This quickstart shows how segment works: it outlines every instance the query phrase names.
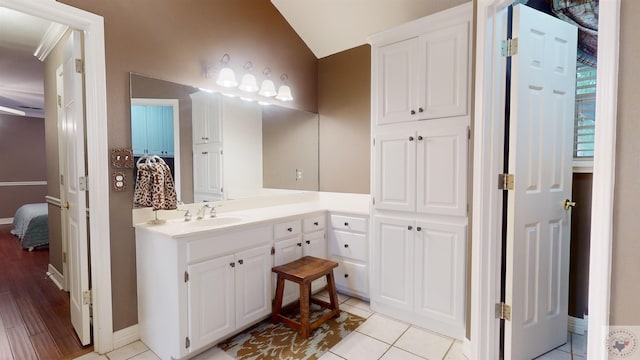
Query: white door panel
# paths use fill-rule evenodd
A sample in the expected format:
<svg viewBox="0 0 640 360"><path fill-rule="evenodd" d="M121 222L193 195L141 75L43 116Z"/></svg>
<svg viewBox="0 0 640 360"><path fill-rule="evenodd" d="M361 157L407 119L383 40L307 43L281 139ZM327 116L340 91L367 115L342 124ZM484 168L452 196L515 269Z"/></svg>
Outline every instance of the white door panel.
<svg viewBox="0 0 640 360"><path fill-rule="evenodd" d="M416 38L407 40L382 47L378 53L378 62L379 66L378 71L377 78L381 82L378 87L378 124L384 124L404 121L415 120L417 79L415 66L416 50L417 49Z"/></svg>
<svg viewBox="0 0 640 360"><path fill-rule="evenodd" d="M381 134L376 137L375 152L376 161L375 178L376 209L415 211L416 158L416 136L414 131L401 131Z"/></svg>
<svg viewBox="0 0 640 360"><path fill-rule="evenodd" d="M271 312L271 286L270 279L272 259L270 253L270 245L247 250L240 253L236 254L236 277L236 328L240 328L254 321L258 320Z"/></svg>
<svg viewBox="0 0 640 360"><path fill-rule="evenodd" d="M63 117L61 129L63 135L64 159L63 177L64 181L65 207L67 211L63 215L67 228L68 243L69 275L70 293L70 314L72 324L82 344L87 345L91 342L90 319L90 303L83 298L83 294L89 290L87 212L86 191L80 186L81 178L86 176L85 165L83 82L82 73L76 72L76 60L82 59L82 36L80 32L73 31L66 43L64 49L63 88Z"/></svg>
<svg viewBox="0 0 640 360"><path fill-rule="evenodd" d="M515 189L508 194L506 302L511 305L511 321L506 321L505 359L531 359L566 342L568 303L568 286L570 213L563 208L563 201L571 197L572 143L575 93L576 30L573 26L519 4L513 8L513 36L518 38L518 53L512 57L512 83L509 158L509 171L515 175Z"/></svg>

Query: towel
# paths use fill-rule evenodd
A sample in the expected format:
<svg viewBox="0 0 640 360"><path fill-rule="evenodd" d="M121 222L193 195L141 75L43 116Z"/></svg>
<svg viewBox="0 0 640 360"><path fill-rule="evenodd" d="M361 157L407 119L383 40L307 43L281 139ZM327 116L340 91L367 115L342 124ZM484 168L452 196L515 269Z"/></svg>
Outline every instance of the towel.
<svg viewBox="0 0 640 360"><path fill-rule="evenodd" d="M177 208L177 197L174 183L169 166L160 158L156 156L147 158L144 163L138 160L138 171L134 195L134 204L153 208L155 210L171 210Z"/></svg>

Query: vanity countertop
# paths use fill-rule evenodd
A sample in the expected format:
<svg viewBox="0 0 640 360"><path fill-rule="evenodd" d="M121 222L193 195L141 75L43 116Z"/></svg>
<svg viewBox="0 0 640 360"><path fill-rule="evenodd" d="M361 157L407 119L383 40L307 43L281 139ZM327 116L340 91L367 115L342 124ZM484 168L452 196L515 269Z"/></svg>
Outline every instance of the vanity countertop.
<svg viewBox="0 0 640 360"><path fill-rule="evenodd" d="M207 218L196 221L194 213L192 221L185 221L181 218L168 220L161 224L139 223L134 225L137 230L153 232L176 239L206 234L211 235L237 229L244 226L250 226L271 223L275 221L330 211L328 212L344 213L363 216L369 216L368 195L348 199L351 201L335 201L337 197L345 198L340 195L327 195L317 200L239 210L235 211L225 211L219 208L217 218Z"/></svg>

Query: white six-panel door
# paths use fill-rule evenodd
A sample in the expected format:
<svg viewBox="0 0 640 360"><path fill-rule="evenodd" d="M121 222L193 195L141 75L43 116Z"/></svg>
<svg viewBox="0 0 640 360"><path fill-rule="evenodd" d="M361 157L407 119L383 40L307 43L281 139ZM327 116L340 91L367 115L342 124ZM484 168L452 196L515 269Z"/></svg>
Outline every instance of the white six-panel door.
<svg viewBox="0 0 640 360"><path fill-rule="evenodd" d="M511 306L511 321L506 321L505 359L531 359L566 342L567 331L570 211L564 209L563 202L571 197L572 171L572 143L575 99L576 39L576 27L522 5L513 8L513 36L518 38L518 53L512 57L511 125L509 149L509 169L515 176L515 190L509 192L507 223L507 263L506 300Z"/></svg>

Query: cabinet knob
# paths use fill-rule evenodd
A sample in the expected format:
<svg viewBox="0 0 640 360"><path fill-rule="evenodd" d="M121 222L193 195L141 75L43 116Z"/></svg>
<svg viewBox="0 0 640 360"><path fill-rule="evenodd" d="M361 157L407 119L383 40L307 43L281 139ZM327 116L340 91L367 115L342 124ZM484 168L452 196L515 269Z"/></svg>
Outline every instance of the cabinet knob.
<svg viewBox="0 0 640 360"><path fill-rule="evenodd" d="M307 239L306 244L310 244L311 243L309 239L308 241Z"/></svg>
<svg viewBox="0 0 640 360"><path fill-rule="evenodd" d="M243 264L243 260L241 259L237 261L239 262L238 263L241 265Z"/></svg>
<svg viewBox="0 0 640 360"><path fill-rule="evenodd" d="M344 247L347 248L350 246L348 244L344 244Z"/></svg>
<svg viewBox="0 0 640 360"><path fill-rule="evenodd" d="M348 274L344 274L344 277L347 278L350 276Z"/></svg>
<svg viewBox="0 0 640 360"><path fill-rule="evenodd" d="M421 106L418 110L418 112L422 113L423 112L424 112L423 108Z"/></svg>
<svg viewBox="0 0 640 360"><path fill-rule="evenodd" d="M416 111L415 110L411 110L410 114L411 112L411 115L415 115L416 113Z"/></svg>
<svg viewBox="0 0 640 360"><path fill-rule="evenodd" d="M287 229L288 232L292 232L293 229L290 227L288 228Z"/></svg>
<svg viewBox="0 0 640 360"><path fill-rule="evenodd" d="M408 228L408 230L412 230L413 228L413 227L409 225Z"/></svg>
<svg viewBox="0 0 640 360"><path fill-rule="evenodd" d="M423 140L423 137L422 136L418 136L418 140Z"/></svg>
<svg viewBox="0 0 640 360"><path fill-rule="evenodd" d="M420 232L418 231L421 231L421 227L418 227L417 226L416 231Z"/></svg>
<svg viewBox="0 0 640 360"><path fill-rule="evenodd" d="M297 243L297 246L301 247L302 245L302 243Z"/></svg>
<svg viewBox="0 0 640 360"><path fill-rule="evenodd" d="M233 262L232 261L229 265L232 267L235 267L235 263Z"/></svg>
<svg viewBox="0 0 640 360"><path fill-rule="evenodd" d="M409 141L414 141L414 137L412 136L410 136L409 139Z"/></svg>
<svg viewBox="0 0 640 360"><path fill-rule="evenodd" d="M350 223L346 222L345 221L344 226L349 226L349 224Z"/></svg>
<svg viewBox="0 0 640 360"><path fill-rule="evenodd" d="M202 152L203 155L205 155L209 153L205 151L206 152Z"/></svg>
<svg viewBox="0 0 640 360"><path fill-rule="evenodd" d="M319 222L315 221L317 222L314 222L314 225L317 226L319 225Z"/></svg>

